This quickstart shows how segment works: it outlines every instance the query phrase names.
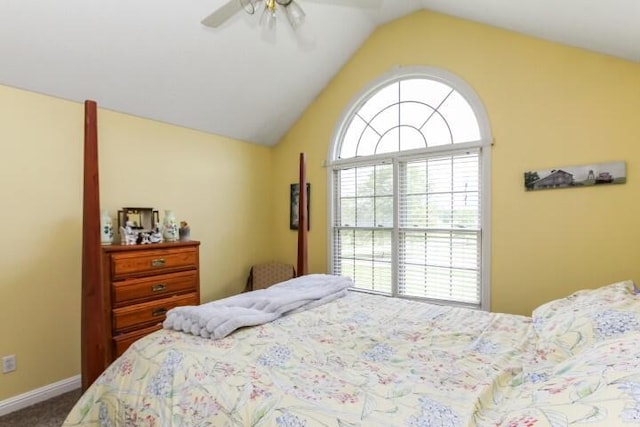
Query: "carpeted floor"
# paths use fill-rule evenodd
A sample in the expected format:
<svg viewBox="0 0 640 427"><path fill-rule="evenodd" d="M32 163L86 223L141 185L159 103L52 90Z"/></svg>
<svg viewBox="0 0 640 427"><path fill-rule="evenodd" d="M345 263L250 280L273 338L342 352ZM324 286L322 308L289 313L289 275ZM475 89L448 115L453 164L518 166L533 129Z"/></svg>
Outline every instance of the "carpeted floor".
<svg viewBox="0 0 640 427"><path fill-rule="evenodd" d="M78 389L61 395L48 400L20 410L0 417L0 427L60 427L69 412L81 395L80 389Z"/></svg>

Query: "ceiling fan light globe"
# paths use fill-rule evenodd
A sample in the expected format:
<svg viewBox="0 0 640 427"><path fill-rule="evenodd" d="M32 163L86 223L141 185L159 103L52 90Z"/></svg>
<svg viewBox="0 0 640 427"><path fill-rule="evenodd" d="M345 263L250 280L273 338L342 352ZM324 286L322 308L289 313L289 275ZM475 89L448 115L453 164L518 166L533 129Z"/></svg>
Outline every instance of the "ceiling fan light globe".
<svg viewBox="0 0 640 427"><path fill-rule="evenodd" d="M255 14L255 2L252 0L239 0L241 5L245 12L251 15Z"/></svg>
<svg viewBox="0 0 640 427"><path fill-rule="evenodd" d="M289 22L294 29L298 28L304 21L306 15L302 8L300 7L298 3L293 0L285 7L285 13Z"/></svg>
<svg viewBox="0 0 640 427"><path fill-rule="evenodd" d="M265 3L265 7L262 12L260 19L260 25L266 29L267 31L271 31L275 30L276 21L276 17L275 10L271 10Z"/></svg>

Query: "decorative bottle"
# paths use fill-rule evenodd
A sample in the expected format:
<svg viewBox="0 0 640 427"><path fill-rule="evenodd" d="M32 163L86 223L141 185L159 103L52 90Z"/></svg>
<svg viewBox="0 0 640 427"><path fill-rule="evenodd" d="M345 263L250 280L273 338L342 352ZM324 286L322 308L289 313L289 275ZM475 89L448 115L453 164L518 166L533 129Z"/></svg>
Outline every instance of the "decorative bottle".
<svg viewBox="0 0 640 427"><path fill-rule="evenodd" d="M165 241L170 242L174 242L179 240L179 226L176 220L176 218L172 210L165 210L163 225L163 236Z"/></svg>
<svg viewBox="0 0 640 427"><path fill-rule="evenodd" d="M101 230L101 243L104 245L108 245L112 244L113 240L113 226L111 217L109 215L108 210L104 209L101 212L100 222Z"/></svg>

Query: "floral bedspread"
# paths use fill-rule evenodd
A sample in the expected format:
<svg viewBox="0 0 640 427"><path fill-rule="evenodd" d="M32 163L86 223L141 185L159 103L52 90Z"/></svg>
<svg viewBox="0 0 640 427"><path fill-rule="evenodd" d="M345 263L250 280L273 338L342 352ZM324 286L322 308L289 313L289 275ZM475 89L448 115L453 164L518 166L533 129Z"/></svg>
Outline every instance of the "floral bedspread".
<svg viewBox="0 0 640 427"><path fill-rule="evenodd" d="M640 413L640 350L634 340L598 342L591 347L599 354L555 357L556 349L552 343L541 344L532 319L528 317L478 311L350 292L346 297L308 311L285 317L264 325L243 329L221 340L210 340L164 329L138 341L97 379L72 410L63 426L91 425L104 426L423 426L444 427L467 426L563 426L588 420L589 425L615 425L619 421L632 422ZM609 352L621 353L613 367L607 363ZM608 399L617 399L611 410L607 405Z"/></svg>

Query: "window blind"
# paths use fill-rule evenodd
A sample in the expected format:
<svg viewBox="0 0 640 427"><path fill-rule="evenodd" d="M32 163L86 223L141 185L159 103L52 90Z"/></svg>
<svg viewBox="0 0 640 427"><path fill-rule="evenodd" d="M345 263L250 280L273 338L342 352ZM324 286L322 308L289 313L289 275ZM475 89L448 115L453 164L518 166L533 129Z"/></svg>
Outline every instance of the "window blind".
<svg viewBox="0 0 640 427"><path fill-rule="evenodd" d="M480 305L480 262L481 244L479 188L480 182L479 151L438 156L408 162L400 164L399 207L399 237L398 246L399 256L398 293L407 296L452 301Z"/></svg>
<svg viewBox="0 0 640 427"><path fill-rule="evenodd" d="M355 167L336 171L334 194L335 200L334 237L334 273L352 277L357 287L377 292L392 293L392 262L393 244L392 240L394 199L393 188L393 164L381 164L371 166Z"/></svg>
<svg viewBox="0 0 640 427"><path fill-rule="evenodd" d="M457 302L474 305L480 305L481 230L480 225L480 150L475 150L390 163L334 170L334 198L335 214L333 232L334 273L352 277L357 288L381 293ZM394 167L398 172L398 190L394 194ZM394 276L398 280L394 288ZM396 210L399 214L394 222Z"/></svg>

